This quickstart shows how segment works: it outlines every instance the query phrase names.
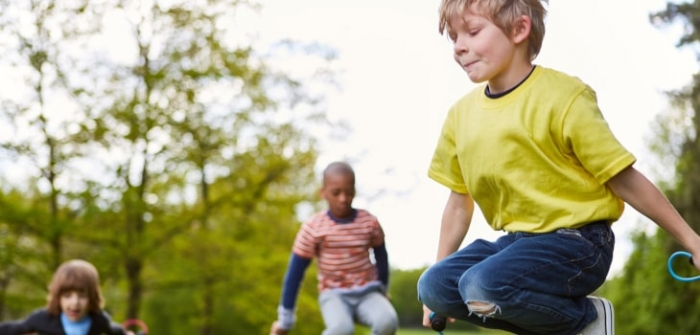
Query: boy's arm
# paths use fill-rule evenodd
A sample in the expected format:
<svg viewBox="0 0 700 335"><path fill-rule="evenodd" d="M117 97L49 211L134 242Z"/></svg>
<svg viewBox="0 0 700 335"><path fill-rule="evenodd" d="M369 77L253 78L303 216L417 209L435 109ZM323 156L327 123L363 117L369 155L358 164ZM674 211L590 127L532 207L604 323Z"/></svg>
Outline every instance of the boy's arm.
<svg viewBox="0 0 700 335"><path fill-rule="evenodd" d="M389 273L388 253L387 252L385 243L382 243L381 245L373 247L373 250L376 264L378 279L384 286L385 293L388 293Z"/></svg>
<svg viewBox="0 0 700 335"><path fill-rule="evenodd" d="M443 212L439 238L439 242L437 256L437 262L457 251L464 239L469 229L474 209L474 202L469 194L464 194L451 191ZM431 322L430 317L432 311L423 304L423 325L429 327ZM454 322L454 318L449 318L449 322Z"/></svg>
<svg viewBox="0 0 700 335"><path fill-rule="evenodd" d="M438 261L457 251L464 239L469 229L474 209L474 204L473 200L469 194L463 194L451 191L443 212L439 238L439 242L437 256Z"/></svg>
<svg viewBox="0 0 700 335"><path fill-rule="evenodd" d="M311 263L311 259L305 258L292 253L284 280L282 292L281 303L278 309L278 320L280 328L287 330L291 329L295 322L294 311L298 294L298 292L306 270Z"/></svg>
<svg viewBox="0 0 700 335"><path fill-rule="evenodd" d="M670 234L692 254L694 259L700 259L700 237L687 223L676 210L661 191L642 174L631 166L619 173L610 179L607 184L617 196L641 213L656 223ZM700 270L700 262L694 262L697 269Z"/></svg>

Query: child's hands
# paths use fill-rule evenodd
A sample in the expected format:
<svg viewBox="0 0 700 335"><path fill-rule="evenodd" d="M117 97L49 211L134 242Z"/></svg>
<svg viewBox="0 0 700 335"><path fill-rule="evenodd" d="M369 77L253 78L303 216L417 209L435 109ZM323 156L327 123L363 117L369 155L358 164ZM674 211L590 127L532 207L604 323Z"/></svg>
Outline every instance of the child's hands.
<svg viewBox="0 0 700 335"><path fill-rule="evenodd" d="M280 325L278 321L274 321L276 322L273 322L270 333L270 335L285 335L289 334L289 331L280 327Z"/></svg>
<svg viewBox="0 0 700 335"><path fill-rule="evenodd" d="M424 305L423 306L423 320L422 324L424 327L429 328L431 327L430 316L432 312L431 310Z"/></svg>
<svg viewBox="0 0 700 335"><path fill-rule="evenodd" d="M692 253L692 257L691 260L694 267L699 271L700 271L700 251L698 252L696 252Z"/></svg>
<svg viewBox="0 0 700 335"><path fill-rule="evenodd" d="M431 323L430 316L432 312L429 308L424 305L423 304L423 309L424 313L423 318L423 326L427 328L431 328ZM452 323L456 321L455 320L454 318L447 318L448 322Z"/></svg>

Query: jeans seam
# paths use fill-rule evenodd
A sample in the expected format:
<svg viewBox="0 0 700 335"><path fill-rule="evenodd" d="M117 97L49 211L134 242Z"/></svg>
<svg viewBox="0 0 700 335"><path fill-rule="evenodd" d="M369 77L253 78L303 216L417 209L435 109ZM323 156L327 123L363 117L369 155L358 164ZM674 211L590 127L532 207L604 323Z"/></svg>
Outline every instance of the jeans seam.
<svg viewBox="0 0 700 335"><path fill-rule="evenodd" d="M571 283L577 279L584 275L587 269L591 269L597 266L601 263L602 257L599 252L595 252L590 256L595 256L597 253L596 261L591 264L591 265L586 267L582 267L578 273L574 276L568 279L567 282L567 290L570 296L571 294L572 296L573 286L575 286Z"/></svg>

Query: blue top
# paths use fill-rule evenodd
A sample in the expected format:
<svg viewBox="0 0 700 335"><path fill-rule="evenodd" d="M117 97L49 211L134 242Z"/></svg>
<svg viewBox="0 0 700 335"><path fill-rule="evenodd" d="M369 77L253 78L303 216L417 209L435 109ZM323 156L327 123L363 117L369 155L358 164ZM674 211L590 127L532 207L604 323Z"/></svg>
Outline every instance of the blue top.
<svg viewBox="0 0 700 335"><path fill-rule="evenodd" d="M66 335L87 335L92 323L92 319L86 315L81 319L77 321L73 321L68 318L64 313L61 313L61 321Z"/></svg>
<svg viewBox="0 0 700 335"><path fill-rule="evenodd" d="M73 334L88 335L126 335L125 331L121 325L112 321L110 316L104 311L94 312L88 313L85 318L76 323L72 322L65 315L52 315L45 307L34 311L25 318L21 320L0 322L0 334L26 334L30 333L43 334L65 334L69 335ZM77 328L72 327L77 324L82 325Z"/></svg>

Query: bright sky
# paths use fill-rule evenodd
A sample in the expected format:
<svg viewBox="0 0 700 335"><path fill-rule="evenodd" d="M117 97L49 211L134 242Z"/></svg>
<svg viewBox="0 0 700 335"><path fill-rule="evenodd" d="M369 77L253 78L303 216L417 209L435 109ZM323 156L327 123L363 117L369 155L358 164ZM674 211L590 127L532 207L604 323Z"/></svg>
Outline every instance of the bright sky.
<svg viewBox="0 0 700 335"><path fill-rule="evenodd" d="M243 34L255 37L255 47L265 48L284 38L329 45L337 50L340 90L329 89L328 103L330 119L348 122L354 130L344 141L324 140L324 153L316 168L320 169L332 160L348 159L354 162L358 180L358 194L355 205L369 210L378 216L385 230L391 265L400 268L415 268L431 264L435 259L441 215L449 190L427 178L427 168L448 107L474 86L452 59L451 43L437 32L437 7L440 0L260 0L263 6L258 13L242 10L234 21ZM636 167L654 180L651 169L656 158L648 153L646 140L653 117L669 108L661 92L687 85L698 68L695 56L688 50L677 50L675 44L681 31L679 26L662 29L651 27L647 14L665 8L664 0L607 1L603 0L551 0L545 42L536 63L578 76L597 91L601 109L619 140L640 159ZM630 252L629 232L652 226L630 207L614 227L618 242L612 272L621 268ZM480 238L492 239L502 234L489 229L480 213L475 213L475 219L464 243ZM6 76L0 82L1 91L9 94L18 77Z"/></svg>
<svg viewBox="0 0 700 335"><path fill-rule="evenodd" d="M354 205L371 210L384 226L391 266L407 269L431 264L435 259L441 213L449 191L425 175L448 106L475 86L452 60L451 43L437 32L437 7L440 0L364 0L342 1L305 0L263 0L260 14L242 16L247 27L256 32L257 43L263 46L285 37L307 42L315 41L335 47L339 54L338 64L342 89L329 96L329 114L332 119L348 121L354 129L349 139L342 141L328 141L318 168L333 160L349 158L356 163L359 195ZM647 14L665 8L665 0L616 1L594 0L552 0L549 9L547 31L542 51L535 63L560 70L579 77L596 90L601 108L612 129L622 143L638 157L637 168L654 180L651 169L654 158L647 152L647 141L653 116L668 109L668 104L660 92L685 86L697 70L695 56L688 50L679 50L674 47L680 33L680 26L658 29L650 25ZM614 228L618 241L612 272L619 270L630 252L629 233L634 229L651 227L649 221L629 207ZM479 238L493 239L501 234L490 229L479 212L475 218L464 244ZM376 196L381 189L387 190L383 195Z"/></svg>

